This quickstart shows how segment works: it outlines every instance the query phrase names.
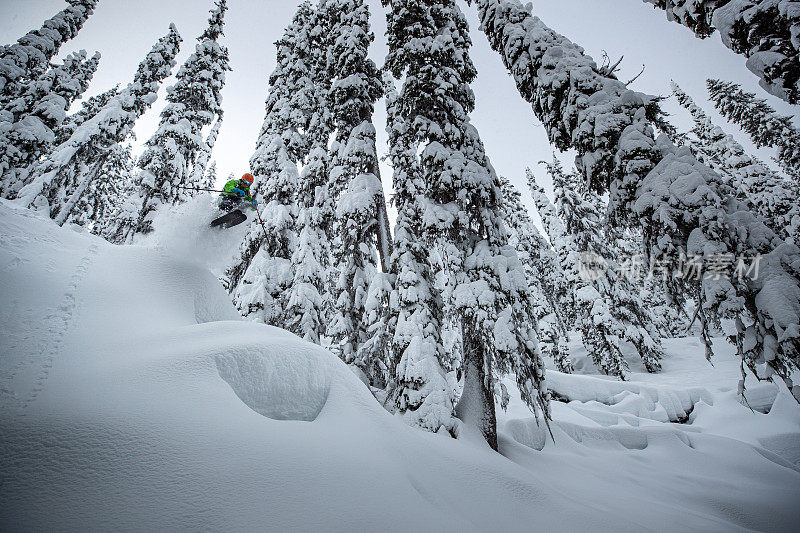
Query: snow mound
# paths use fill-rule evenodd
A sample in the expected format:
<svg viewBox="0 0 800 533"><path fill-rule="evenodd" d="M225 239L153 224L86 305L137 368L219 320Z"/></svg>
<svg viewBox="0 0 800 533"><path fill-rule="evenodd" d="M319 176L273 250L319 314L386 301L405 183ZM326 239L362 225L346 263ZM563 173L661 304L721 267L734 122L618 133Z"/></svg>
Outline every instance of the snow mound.
<svg viewBox="0 0 800 533"><path fill-rule="evenodd" d="M256 412L271 419L311 421L315 420L327 401L331 382L331 376L338 365L328 352L310 343L298 343L296 339L279 338L267 345L247 345L227 349L226 353L215 356L219 374L231 387L236 394L245 404Z"/></svg>
<svg viewBox="0 0 800 533"><path fill-rule="evenodd" d="M711 395L707 390L698 387L683 389L657 387L628 382L614 381L592 376L566 374L552 370L547 373L547 386L559 400L566 402L580 402L589 408L584 411L591 417L592 408L601 404L605 407L602 411L603 417L608 418L609 413L616 413L624 417L628 415L663 422L682 422L687 420L696 403L703 401L712 404ZM611 415L611 419L616 423L616 416Z"/></svg>

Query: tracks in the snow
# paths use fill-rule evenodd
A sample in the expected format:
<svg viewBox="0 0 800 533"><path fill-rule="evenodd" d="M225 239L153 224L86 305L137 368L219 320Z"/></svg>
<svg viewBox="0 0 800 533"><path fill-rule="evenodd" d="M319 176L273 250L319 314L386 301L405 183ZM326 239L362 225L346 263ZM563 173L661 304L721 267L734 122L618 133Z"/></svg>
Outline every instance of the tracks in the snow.
<svg viewBox="0 0 800 533"><path fill-rule="evenodd" d="M99 246L96 242L89 246L86 254L78 264L70 278L69 283L59 303L42 320L41 326L38 330L40 342L27 364L18 364L16 369L19 375L11 376L12 382L17 382L19 390L13 395L17 400L20 415L24 415L27 409L39 396L44 389L56 359L62 351L64 342L75 318L78 302L78 290L98 252Z"/></svg>

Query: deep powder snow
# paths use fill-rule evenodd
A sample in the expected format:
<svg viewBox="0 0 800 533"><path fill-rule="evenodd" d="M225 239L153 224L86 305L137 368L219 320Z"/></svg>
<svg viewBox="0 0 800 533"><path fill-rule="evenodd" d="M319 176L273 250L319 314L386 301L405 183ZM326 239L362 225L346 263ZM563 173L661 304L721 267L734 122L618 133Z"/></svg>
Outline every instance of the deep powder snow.
<svg viewBox="0 0 800 533"><path fill-rule="evenodd" d="M469 434L458 440L409 427L380 407L367 388L337 357L280 329L241 320L217 279L240 236L205 228L215 211L209 197L200 197L157 223L157 236L135 246L116 247L0 200L0 530L225 530L552 531L797 530L800 526L795 506L800 499L800 409L787 393L771 384L754 385L748 390L755 413L738 402L735 389L738 367L731 347L720 341L714 368L705 362L700 344L693 338L668 340L663 373L648 376L631 356L631 381L624 383L593 375L579 342L570 346L583 376L548 371L548 384L563 401L553 402L555 443L513 392L508 412L500 412L500 455Z"/></svg>

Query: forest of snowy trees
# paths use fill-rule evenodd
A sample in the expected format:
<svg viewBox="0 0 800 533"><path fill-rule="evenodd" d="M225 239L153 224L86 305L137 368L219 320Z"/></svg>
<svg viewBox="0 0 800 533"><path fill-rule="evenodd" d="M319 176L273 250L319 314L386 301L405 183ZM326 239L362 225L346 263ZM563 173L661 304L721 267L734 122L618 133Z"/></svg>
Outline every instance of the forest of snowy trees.
<svg viewBox="0 0 800 533"><path fill-rule="evenodd" d="M774 150L775 165L760 161L717 124L675 83L672 96L690 113L695 127L683 133L670 124L658 97L637 92L574 43L546 25L518 0L471 0L482 30L556 150L576 153L573 169L554 158L517 179L528 184L536 209L530 211L509 178L497 175L471 117L476 102L471 86L476 76L467 18L455 0L385 0L388 52L383 66L370 59L370 12L364 0L305 0L276 42L277 65L270 75L265 116L250 163L259 209L222 281L243 317L282 328L332 351L353 369L389 411L426 430L458 435L465 425L477 428L493 449L498 447L495 406L508 403L503 377L513 378L527 407L548 424L551 396L545 384L545 361L566 374L574 370L566 342L578 338L600 372L625 381L629 371L622 346L631 347L648 372L659 372L664 356L662 340L696 328L709 358L713 357L712 337L727 333L743 361L739 394L746 397L745 367L759 379L780 381L800 402L800 386L791 381L800 361L800 134L790 117L780 115L760 97L724 80L708 79L709 96L720 113L748 134L756 146ZM137 155L131 145L134 124L155 102L160 86L174 71L183 39L171 24L130 77L90 98L83 97L102 58L80 50L57 61L59 49L79 32L101 0L67 0L68 7L0 51L0 195L60 224L75 224L115 244L132 244L153 231L155 215L218 183L213 149L224 119L222 92L231 64L223 41L227 0L216 0L187 60L176 69L157 128ZM726 47L745 56L765 91L795 105L800 99L800 10L794 1L647 1L703 38L718 30ZM386 127L392 176L381 176L375 129ZM385 102L387 124L373 123L374 108Z"/></svg>

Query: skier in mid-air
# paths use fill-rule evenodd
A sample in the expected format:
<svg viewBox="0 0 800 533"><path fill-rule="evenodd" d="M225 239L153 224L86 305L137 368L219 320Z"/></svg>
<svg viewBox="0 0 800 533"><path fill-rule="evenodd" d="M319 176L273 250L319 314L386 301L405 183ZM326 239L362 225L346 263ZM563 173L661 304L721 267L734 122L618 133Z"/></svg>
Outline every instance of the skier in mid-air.
<svg viewBox="0 0 800 533"><path fill-rule="evenodd" d="M231 180L226 183L221 194L218 206L225 214L211 222L212 227L221 225L226 228L234 226L244 222L248 217L240 210L244 203L248 203L253 210L257 209L257 200L250 195L250 188L254 179L250 173L246 173L238 180Z"/></svg>

